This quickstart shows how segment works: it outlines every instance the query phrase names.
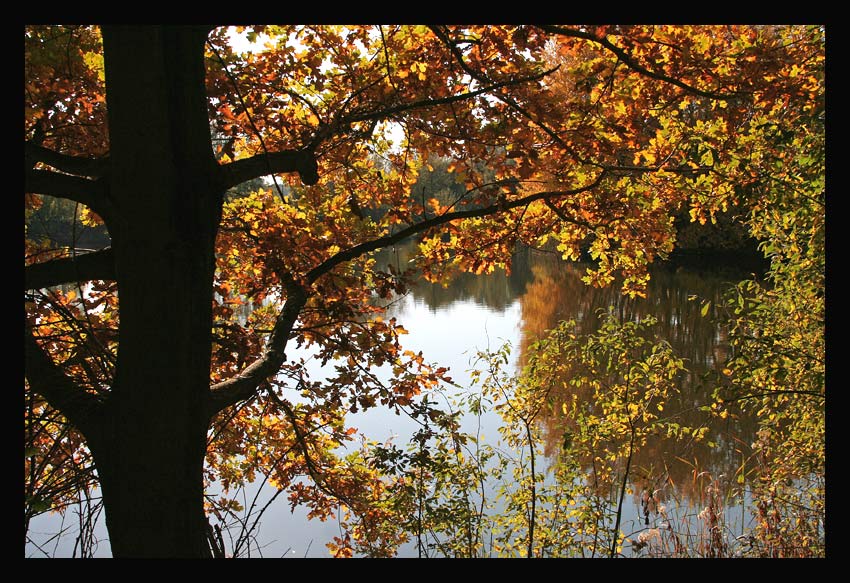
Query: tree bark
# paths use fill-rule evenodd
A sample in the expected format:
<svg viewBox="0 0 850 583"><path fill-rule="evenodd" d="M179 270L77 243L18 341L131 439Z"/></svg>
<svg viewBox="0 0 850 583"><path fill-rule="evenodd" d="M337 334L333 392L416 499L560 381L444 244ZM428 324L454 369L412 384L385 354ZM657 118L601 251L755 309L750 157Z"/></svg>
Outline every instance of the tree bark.
<svg viewBox="0 0 850 583"><path fill-rule="evenodd" d="M203 504L203 466L209 421L212 283L215 265L214 244L220 217L223 191L216 182L216 166L210 139L205 91L204 48L208 27L106 26L103 30L110 140L109 197L115 211L109 224L120 302L119 345L115 380L96 427L87 435L102 485L107 527L114 557L210 557Z"/></svg>

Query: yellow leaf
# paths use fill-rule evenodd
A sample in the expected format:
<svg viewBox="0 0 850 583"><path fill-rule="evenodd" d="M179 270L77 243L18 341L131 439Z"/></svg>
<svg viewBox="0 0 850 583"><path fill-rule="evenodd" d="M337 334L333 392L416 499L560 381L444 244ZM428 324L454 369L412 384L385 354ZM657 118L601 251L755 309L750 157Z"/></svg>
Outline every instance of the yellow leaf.
<svg viewBox="0 0 850 583"><path fill-rule="evenodd" d="M104 58L102 54L91 52L83 53L83 60L88 68L96 72L100 81L104 81L105 79Z"/></svg>
<svg viewBox="0 0 850 583"><path fill-rule="evenodd" d="M615 112L620 116L624 116L626 113L626 108L625 104L621 102L617 102L614 106Z"/></svg>

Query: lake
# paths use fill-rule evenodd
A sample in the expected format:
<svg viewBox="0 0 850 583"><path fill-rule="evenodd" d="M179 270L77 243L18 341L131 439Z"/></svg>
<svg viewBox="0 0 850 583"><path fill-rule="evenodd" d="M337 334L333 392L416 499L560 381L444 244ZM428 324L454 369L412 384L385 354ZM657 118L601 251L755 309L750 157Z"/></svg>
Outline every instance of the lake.
<svg viewBox="0 0 850 583"><path fill-rule="evenodd" d="M461 387L470 387L470 365L477 350L496 349L506 342L512 346L512 367L524 360L529 344L564 318L576 320L582 332L592 332L598 324L597 310L611 308L623 319L657 318L656 335L668 341L687 366L675 407L686 423L702 424L705 416L698 408L709 401L712 388L711 373L720 372L731 353L725 330L701 315L702 302L708 300L713 312L726 289L759 270L759 265L741 263L673 262L653 268L646 299L628 299L615 288L593 289L581 282L584 265L563 263L551 254L527 251L516 254L510 276L503 273L481 276L462 274L448 287L420 282L408 295L393 302L387 309L410 333L402 338L404 349L423 352L426 361L450 367L453 380ZM746 485L736 487L733 478L742 461L740 444L753 442L754 427L731 418L713 421L709 440L683 447L661 437L645 446L633 462L630 486L633 494L625 500L621 528L628 534L646 530L647 522L640 497L642 491L655 492L657 506L677 507L678 517L699 530L698 513L702 511L707 487L721 487L729 494L724 497L727 538L742 533L749 519ZM251 556L276 557L329 557L324 544L340 534L337 524L306 520L306 512L297 508L293 514L283 496L264 515ZM351 416L350 423L370 439L404 444L416 427L409 419L378 408ZM65 517L66 536L46 543L61 523L57 515L43 515L32 520L30 534L46 551L29 544L25 556L72 556L76 529L72 513ZM548 439L546 452L552 460L559 450L562 436L557 419L543 420ZM491 412L481 419L481 440L498 444L499 417ZM406 264L408 248L385 251L378 261ZM654 506L650 526L663 526L666 519ZM418 556L415 546L409 543L400 549L399 556ZM478 419L464 419L463 431L478 431ZM94 556L109 556L108 541L99 545ZM94 530L102 541L107 537L101 520ZM316 363L309 376L320 379L323 373ZM245 490L246 502L257 491L256 485ZM261 501L273 493L268 487L259 493Z"/></svg>

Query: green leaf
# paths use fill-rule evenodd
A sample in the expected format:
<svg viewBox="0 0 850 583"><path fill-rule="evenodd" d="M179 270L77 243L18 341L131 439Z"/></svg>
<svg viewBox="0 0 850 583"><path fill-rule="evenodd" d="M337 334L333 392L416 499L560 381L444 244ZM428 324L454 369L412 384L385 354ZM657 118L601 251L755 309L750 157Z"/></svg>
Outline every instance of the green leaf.
<svg viewBox="0 0 850 583"><path fill-rule="evenodd" d="M27 498L27 504L30 508L33 513L38 514L45 512L51 509L52 505L52 500L38 496L33 496Z"/></svg>
<svg viewBox="0 0 850 583"><path fill-rule="evenodd" d="M703 304L700 312L702 317L706 317L710 308L712 302L708 301Z"/></svg>

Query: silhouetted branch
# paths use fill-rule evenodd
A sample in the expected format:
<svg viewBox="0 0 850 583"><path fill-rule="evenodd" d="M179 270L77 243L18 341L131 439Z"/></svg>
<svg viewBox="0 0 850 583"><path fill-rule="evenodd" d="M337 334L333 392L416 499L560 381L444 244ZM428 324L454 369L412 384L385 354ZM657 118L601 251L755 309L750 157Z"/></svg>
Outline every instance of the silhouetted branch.
<svg viewBox="0 0 850 583"><path fill-rule="evenodd" d="M306 289L301 284L282 278L286 282L287 299L271 333L268 346L263 356L247 367L235 377L211 386L212 414L217 412L235 403L253 396L262 382L277 372L285 360L284 350L289 336L308 297ZM311 284L337 266L364 254L398 243L412 236L455 220L486 216L529 205L535 201L574 195L597 187L606 175L604 171L592 183L573 190L539 192L514 200L475 209L445 213L420 222L393 234L360 244L336 254L308 272L303 280L305 285Z"/></svg>
<svg viewBox="0 0 850 583"><path fill-rule="evenodd" d="M85 434L91 424L92 416L101 406L100 400L94 395L85 391L71 379L55 364L50 356L43 350L34 336L26 328L24 333L25 361L25 376L31 390L42 396L51 406L59 411L76 427Z"/></svg>
<svg viewBox="0 0 850 583"><path fill-rule="evenodd" d="M103 179L92 180L46 170L28 169L25 173L25 192L50 196L67 199L86 205L99 215L105 220L110 216L109 207L104 186Z"/></svg>
<svg viewBox="0 0 850 583"><path fill-rule="evenodd" d="M298 172L304 184L311 185L318 181L317 166L314 154L308 150L287 150L287 151L257 154L249 158L242 159L220 167L222 184L226 189L256 178L274 174Z"/></svg>
<svg viewBox="0 0 850 583"><path fill-rule="evenodd" d="M213 414L235 403L253 396L261 383L276 373L287 357L284 352L289 335L308 297L305 289L295 282L289 281L286 286L287 290L287 299L270 335L264 354L236 376L211 387L211 413Z"/></svg>
<svg viewBox="0 0 850 583"><path fill-rule="evenodd" d="M26 266L25 271L25 290L40 289L68 283L95 280L115 280L114 254L111 248L106 248L101 250L72 257L66 257Z"/></svg>
<svg viewBox="0 0 850 583"><path fill-rule="evenodd" d="M43 147L31 141L25 141L25 158L27 165L27 169L31 169L36 162L41 162L63 172L80 176L97 177L102 176L108 171L109 158L91 158L67 155Z"/></svg>

